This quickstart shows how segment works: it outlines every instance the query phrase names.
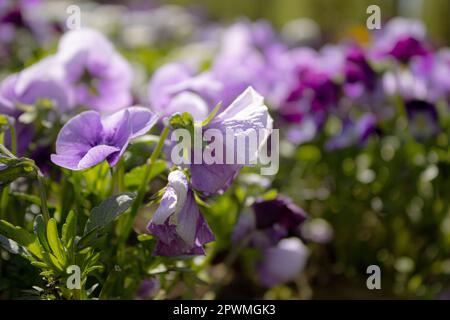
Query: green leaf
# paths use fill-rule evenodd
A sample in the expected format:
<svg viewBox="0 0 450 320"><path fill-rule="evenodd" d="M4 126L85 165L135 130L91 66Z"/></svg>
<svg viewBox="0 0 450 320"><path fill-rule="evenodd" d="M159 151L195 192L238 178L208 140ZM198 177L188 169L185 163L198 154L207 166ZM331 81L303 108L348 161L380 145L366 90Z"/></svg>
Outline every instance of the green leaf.
<svg viewBox="0 0 450 320"><path fill-rule="evenodd" d="M5 165L0 172L0 180L2 183L9 183L20 177L36 177L36 172L34 164L32 160L25 158L12 158L0 157L0 163L5 164Z"/></svg>
<svg viewBox="0 0 450 320"><path fill-rule="evenodd" d="M61 268L66 262L66 258L62 242L60 240L57 228L57 224L56 219L52 218L48 221L47 228L47 239L50 247L52 251L60 263Z"/></svg>
<svg viewBox="0 0 450 320"><path fill-rule="evenodd" d="M135 197L135 193L123 193L111 197L102 202L98 207L93 208L90 217L87 222L85 228L85 235L86 235L93 230L103 228L113 221L121 214L127 210L131 205Z"/></svg>
<svg viewBox="0 0 450 320"><path fill-rule="evenodd" d="M21 227L15 226L4 220L0 220L0 235L1 235L16 242L20 245L24 247L31 253L38 258L42 258L42 252L41 247L37 238L34 234L30 233Z"/></svg>
<svg viewBox="0 0 450 320"><path fill-rule="evenodd" d="M34 227L34 231L38 238L41 245L47 252L51 252L51 250L48 243L46 235L46 229L44 220L42 216L43 215L38 215L35 220Z"/></svg>
<svg viewBox="0 0 450 320"><path fill-rule="evenodd" d="M62 241L65 247L69 250L71 249L74 243L76 235L77 224L76 223L76 216L73 210L71 210L68 215L66 219L66 221L62 228Z"/></svg>
<svg viewBox="0 0 450 320"><path fill-rule="evenodd" d="M144 164L144 165L139 166L132 169L132 170L125 174L125 185L127 189L131 188L132 187L139 187L140 184L145 171L148 164ZM157 160L154 164L152 171L150 175L150 180L151 180L166 170L167 166L165 161L161 160Z"/></svg>

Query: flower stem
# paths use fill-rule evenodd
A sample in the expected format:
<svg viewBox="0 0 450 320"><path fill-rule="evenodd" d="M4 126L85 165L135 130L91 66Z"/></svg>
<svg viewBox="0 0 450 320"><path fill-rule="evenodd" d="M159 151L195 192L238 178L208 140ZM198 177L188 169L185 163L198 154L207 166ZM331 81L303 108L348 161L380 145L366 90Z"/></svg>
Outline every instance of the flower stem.
<svg viewBox="0 0 450 320"><path fill-rule="evenodd" d="M151 178L151 173L153 169L154 165L160 154L164 145L165 139L167 138L169 131L169 127L165 127L160 136L158 143L156 147L153 151L147 163L146 169L144 173L143 179L141 181L136 198L133 203L130 213L126 217L123 230L122 231L121 238L119 244L124 245L128 238L130 233L136 216L139 208L143 201L147 187L150 182Z"/></svg>
<svg viewBox="0 0 450 320"><path fill-rule="evenodd" d="M48 208L45 187L44 177L40 171L36 166L37 174L37 180L41 203L41 208L44 220L46 224L47 224L50 219L50 216Z"/></svg>
<svg viewBox="0 0 450 320"><path fill-rule="evenodd" d="M9 126L10 130L11 148L11 152L15 155L17 155L17 138L14 124L12 124Z"/></svg>

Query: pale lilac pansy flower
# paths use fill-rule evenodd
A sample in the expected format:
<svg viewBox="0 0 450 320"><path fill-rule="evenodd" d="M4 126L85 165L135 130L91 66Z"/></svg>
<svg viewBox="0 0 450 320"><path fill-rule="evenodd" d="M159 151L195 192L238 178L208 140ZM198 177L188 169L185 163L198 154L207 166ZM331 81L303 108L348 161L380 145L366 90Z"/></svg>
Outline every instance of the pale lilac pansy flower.
<svg viewBox="0 0 450 320"><path fill-rule="evenodd" d="M217 193L227 189L239 172L241 168L253 162L256 158L260 149L266 142L272 131L273 121L264 102L263 97L256 92L253 88L249 87L240 95L226 108L212 119L211 122L202 128L203 130L214 129L222 133L224 138L223 145L223 164L190 164L191 182L194 189L200 191L206 195ZM246 150L238 150L237 137L245 138L252 134L257 134L257 150L252 150L248 149L249 145L248 141L245 146ZM234 144L226 144L226 138L227 132L232 133ZM234 155L233 159L233 164L225 164L227 154ZM238 162L238 157L244 157L242 158ZM249 154L253 151L257 154Z"/></svg>
<svg viewBox="0 0 450 320"><path fill-rule="evenodd" d="M197 74L188 66L180 62L174 62L162 66L156 71L151 80L148 89L150 108L162 116L170 116L178 112L188 112L193 116L194 120L201 120L205 119L211 110L219 101L219 95L222 85L212 77L212 75L208 72Z"/></svg>
<svg viewBox="0 0 450 320"><path fill-rule="evenodd" d="M24 124L19 121L20 117L23 113L23 106L39 107L39 103L46 101L50 102L53 107L53 110L60 114L69 111L73 106L73 101L70 90L65 84L63 80L64 72L53 56L50 56L25 69L18 73L10 75L4 79L0 85L0 113L16 118L15 127L18 138L18 155L24 154L34 134L34 126L30 124ZM7 135L5 144L9 145L9 135Z"/></svg>
<svg viewBox="0 0 450 320"><path fill-rule="evenodd" d="M289 282L295 280L299 274L304 268L308 259L309 251L308 249L299 238L287 238L282 240L275 246L267 248L263 252L263 258L257 268L259 280L264 286L269 287Z"/></svg>
<svg viewBox="0 0 450 320"><path fill-rule="evenodd" d="M205 253L204 248L204 244L213 241L214 237L207 223L200 212L190 185L186 176L181 170L175 170L170 173L168 177L168 183L166 187L159 206L147 227L149 233L157 237L158 241L155 248L154 254L165 256L196 255L201 255Z"/></svg>
<svg viewBox="0 0 450 320"><path fill-rule="evenodd" d="M113 45L109 40L96 30L85 28L69 31L61 38L56 56L63 65L66 71L66 80L73 88L77 103L102 112L112 112L130 105L132 101L131 89L133 74L132 69L128 62L116 51Z"/></svg>
<svg viewBox="0 0 450 320"><path fill-rule="evenodd" d="M9 76L4 80L0 86L0 112L12 115L21 114L17 108L17 104L34 105L40 100L50 100L53 104L56 110L62 113L70 109L73 105L69 88L63 82L64 72L54 57L50 56L25 69L18 73Z"/></svg>
<svg viewBox="0 0 450 320"><path fill-rule="evenodd" d="M62 167L72 170L83 170L94 166L106 160L111 167L115 166L126 149L131 140L144 134L151 129L156 122L158 118L154 113L143 107L130 107L103 118L95 111L86 111L74 117L65 124L58 135L56 143L56 154L51 155L52 162Z"/></svg>

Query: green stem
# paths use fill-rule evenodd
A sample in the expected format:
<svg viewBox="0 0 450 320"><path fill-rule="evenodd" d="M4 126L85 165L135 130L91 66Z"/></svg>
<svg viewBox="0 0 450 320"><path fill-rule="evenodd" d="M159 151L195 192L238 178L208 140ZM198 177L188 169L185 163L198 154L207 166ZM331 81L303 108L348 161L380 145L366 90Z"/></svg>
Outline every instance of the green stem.
<svg viewBox="0 0 450 320"><path fill-rule="evenodd" d="M45 187L44 177L38 168L36 168L37 172L37 178L38 186L41 202L41 207L44 220L46 224L47 224L50 219L50 216L48 208Z"/></svg>
<svg viewBox="0 0 450 320"><path fill-rule="evenodd" d="M168 135L169 131L169 127L165 127L161 134L159 141L156 147L153 151L147 163L146 169L144 173L143 179L141 181L135 201L133 203L130 213L126 217L124 225L119 243L124 246L128 238L130 233L136 216L139 208L143 201L145 195L146 189L150 182L151 175L154 165L160 154L164 145L164 142Z"/></svg>
<svg viewBox="0 0 450 320"><path fill-rule="evenodd" d="M114 185L113 189L113 193L120 193L125 191L125 186L124 177L125 173L124 162L123 158L121 158L118 163L114 171L113 176L113 183Z"/></svg>
<svg viewBox="0 0 450 320"><path fill-rule="evenodd" d="M11 150L14 155L17 155L17 139L16 134L15 127L13 124L9 126L10 130L11 146Z"/></svg>
<svg viewBox="0 0 450 320"><path fill-rule="evenodd" d="M7 213L7 209L9 197L9 193L10 189L9 186L4 186L4 187L1 193L0 212L0 219L5 219Z"/></svg>

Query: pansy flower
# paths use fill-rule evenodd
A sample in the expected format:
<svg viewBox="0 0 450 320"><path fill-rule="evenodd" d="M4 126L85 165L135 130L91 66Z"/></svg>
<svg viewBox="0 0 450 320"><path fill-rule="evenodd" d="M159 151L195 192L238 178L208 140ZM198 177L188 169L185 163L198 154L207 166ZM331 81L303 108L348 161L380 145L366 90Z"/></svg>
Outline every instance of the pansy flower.
<svg viewBox="0 0 450 320"><path fill-rule="evenodd" d="M403 63L407 63L414 57L428 55L431 51L426 40L426 29L422 22L415 20L401 17L397 17L390 20L383 28L383 29L376 33L372 51L374 58L379 59L388 57L392 57Z"/></svg>
<svg viewBox="0 0 450 320"><path fill-rule="evenodd" d="M275 198L268 200L257 200L252 207L252 212L243 213L237 223L232 236L234 242L242 242L244 238L249 237L249 244L255 247L262 248L266 248L274 245L284 237L299 235L299 226L307 219L307 215L303 209L294 204L290 198L280 195Z"/></svg>
<svg viewBox="0 0 450 320"><path fill-rule="evenodd" d="M86 111L74 117L65 124L58 135L56 143L56 154L51 155L52 162L62 167L73 170L81 170L89 168L107 160L110 166L115 166L126 149L130 141L135 138L144 134L151 129L156 122L158 118L154 113L143 107L130 107L103 118L95 111Z"/></svg>
<svg viewBox="0 0 450 320"><path fill-rule="evenodd" d="M206 118L210 111L211 107L218 103L218 95L223 85L216 81L208 71L200 74L195 74L191 68L180 62L173 62L165 65L158 69L153 76L150 82L148 90L150 106L152 110L163 116L170 116L178 112L189 112L195 120L201 121Z"/></svg>
<svg viewBox="0 0 450 320"><path fill-rule="evenodd" d="M186 176L181 170L175 170L170 173L168 177L168 183L166 187L159 206L151 220L147 228L150 233L158 238L154 254L165 256L196 255L201 255L205 253L203 245L214 240L214 236L205 220L201 214L195 200L193 192Z"/></svg>
<svg viewBox="0 0 450 320"><path fill-rule="evenodd" d="M440 129L437 110L434 104L423 100L410 100L405 103L405 106L409 122L409 130L412 136L419 140L428 138L438 133Z"/></svg>
<svg viewBox="0 0 450 320"><path fill-rule="evenodd" d="M77 103L101 111L108 112L112 112L130 105L132 101L131 90L133 73L130 65L115 49L112 43L100 33L92 29L83 28L68 32L61 38L56 56L63 65L66 71L66 77L69 84L73 88Z"/></svg>
<svg viewBox="0 0 450 320"><path fill-rule="evenodd" d="M226 145L225 140L223 141L224 155L224 164L208 164L204 163L198 164L190 164L191 182L194 189L200 191L205 195L217 193L226 190L232 182L242 167L249 164L256 159L257 154L250 154L252 150L249 150L249 143L245 143L245 150L239 150L238 145L235 140L239 137L244 138L255 133L258 135L257 148L257 153L266 142L272 130L273 121L268 111L268 109L264 104L263 97L256 92L253 88L249 87L238 97L223 111L213 118L210 123L203 127L202 130L214 129L220 131L225 138L229 131L233 134L234 143L231 145ZM226 164L225 162L228 152L234 156L234 164ZM237 156L247 155L243 162L238 164Z"/></svg>
<svg viewBox="0 0 450 320"><path fill-rule="evenodd" d="M264 286L269 287L295 280L295 279L305 266L309 253L308 249L299 238L287 238L282 240L275 246L267 248L263 252L263 257L257 268L258 276L260 281Z"/></svg>

